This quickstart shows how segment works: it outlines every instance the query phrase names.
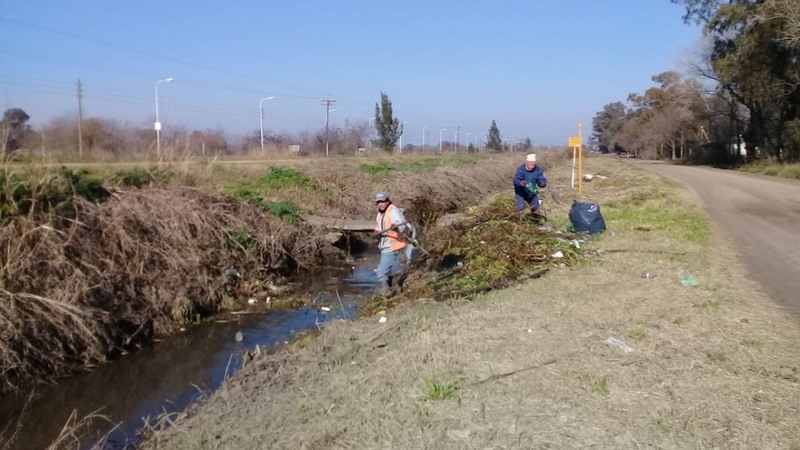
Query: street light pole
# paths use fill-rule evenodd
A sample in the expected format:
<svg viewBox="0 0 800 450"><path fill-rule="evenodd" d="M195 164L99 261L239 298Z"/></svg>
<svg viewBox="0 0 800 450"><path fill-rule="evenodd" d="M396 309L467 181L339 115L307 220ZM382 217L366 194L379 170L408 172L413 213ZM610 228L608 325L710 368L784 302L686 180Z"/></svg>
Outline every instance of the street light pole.
<svg viewBox="0 0 800 450"><path fill-rule="evenodd" d="M422 151L425 151L426 141L426 129L430 127L431 126L424 126L422 132L423 130L422 137Z"/></svg>
<svg viewBox="0 0 800 450"><path fill-rule="evenodd" d="M266 100L270 100L274 99L273 95L268 97L262 98L259 102L259 109L260 131L260 143L262 155L266 160L266 155L264 145L263 120L263 102Z"/></svg>
<svg viewBox="0 0 800 450"><path fill-rule="evenodd" d="M399 153L402 153L402 137L404 133L404 129L403 125L407 124L409 122L402 122L401 125L401 127L399 139Z"/></svg>
<svg viewBox="0 0 800 450"><path fill-rule="evenodd" d="M444 128L440 130L440 133L439 138L440 136L439 143L439 152L442 153L442 133L448 129Z"/></svg>
<svg viewBox="0 0 800 450"><path fill-rule="evenodd" d="M471 133L466 133L465 138L465 147L469 148L469 136L473 134Z"/></svg>
<svg viewBox="0 0 800 450"><path fill-rule="evenodd" d="M155 97L156 117L155 128L157 139L157 154L160 160L161 156L160 136L161 124L159 114L159 103L158 86L160 83L173 81L172 77L160 80L155 83Z"/></svg>
<svg viewBox="0 0 800 450"><path fill-rule="evenodd" d="M461 131L459 126L457 129L457 130L454 135L455 147L455 151L458 152L458 136Z"/></svg>

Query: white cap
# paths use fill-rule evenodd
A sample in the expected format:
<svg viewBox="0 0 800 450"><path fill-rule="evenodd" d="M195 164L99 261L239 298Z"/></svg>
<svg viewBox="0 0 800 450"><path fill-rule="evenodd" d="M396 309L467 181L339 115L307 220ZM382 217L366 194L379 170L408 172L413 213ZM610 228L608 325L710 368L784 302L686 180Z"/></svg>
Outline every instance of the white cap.
<svg viewBox="0 0 800 450"><path fill-rule="evenodd" d="M533 153L526 155L526 162L535 162L537 161L536 156L537 155Z"/></svg>

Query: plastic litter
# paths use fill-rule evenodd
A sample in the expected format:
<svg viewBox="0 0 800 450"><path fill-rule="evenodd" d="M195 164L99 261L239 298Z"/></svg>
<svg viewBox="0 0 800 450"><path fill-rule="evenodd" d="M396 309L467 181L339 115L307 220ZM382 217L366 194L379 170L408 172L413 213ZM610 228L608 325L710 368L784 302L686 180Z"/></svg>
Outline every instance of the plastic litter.
<svg viewBox="0 0 800 450"><path fill-rule="evenodd" d="M238 342L242 342L243 340L243 334L241 331L237 331L235 335L235 341Z"/></svg>
<svg viewBox="0 0 800 450"><path fill-rule="evenodd" d="M320 309L321 311L326 312L330 312L331 310L331 308L326 306L322 306Z"/></svg>
<svg viewBox="0 0 800 450"><path fill-rule="evenodd" d="M563 258L564 256L563 252L562 251L558 251L550 256L557 258Z"/></svg>
<svg viewBox="0 0 800 450"><path fill-rule="evenodd" d="M681 284L684 286L691 287L695 287L699 285L699 281L696 277L692 275L688 275L681 280Z"/></svg>
<svg viewBox="0 0 800 450"><path fill-rule="evenodd" d="M588 232L591 234L597 234L607 229L598 204L590 203L581 203L576 200L571 207L569 214L569 219L573 227L575 232Z"/></svg>
<svg viewBox="0 0 800 450"><path fill-rule="evenodd" d="M249 298L248 300L248 304L251 305L252 305L258 302L259 301L255 298Z"/></svg>
<svg viewBox="0 0 800 450"><path fill-rule="evenodd" d="M380 323L384 323L388 321L387 317L383 316L381 317L380 317L378 322Z"/></svg>
<svg viewBox="0 0 800 450"><path fill-rule="evenodd" d="M655 278L657 276L656 273L648 271L643 271L641 275L642 278L649 279Z"/></svg>
<svg viewBox="0 0 800 450"><path fill-rule="evenodd" d="M604 342L607 344L620 348L624 353L630 353L634 351L634 349L626 343L618 338L612 337L608 337Z"/></svg>

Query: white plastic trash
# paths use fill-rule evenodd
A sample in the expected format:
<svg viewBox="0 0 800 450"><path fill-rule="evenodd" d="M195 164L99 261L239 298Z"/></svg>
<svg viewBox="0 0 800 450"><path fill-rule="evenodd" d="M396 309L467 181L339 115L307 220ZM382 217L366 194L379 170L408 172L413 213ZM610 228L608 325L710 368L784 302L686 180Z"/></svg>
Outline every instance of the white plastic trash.
<svg viewBox="0 0 800 450"><path fill-rule="evenodd" d="M621 349L625 353L630 353L634 351L634 349L626 343L618 338L612 337L608 337L604 342L610 345L615 346Z"/></svg>
<svg viewBox="0 0 800 450"><path fill-rule="evenodd" d="M551 255L552 257L557 258L563 258L564 256L564 255L562 251L559 251Z"/></svg>
<svg viewBox="0 0 800 450"><path fill-rule="evenodd" d="M387 317L383 316L379 318L379 323L384 323L388 321Z"/></svg>
<svg viewBox="0 0 800 450"><path fill-rule="evenodd" d="M320 311L326 312L330 312L331 310L331 308L326 306L322 306L320 309L322 310Z"/></svg>

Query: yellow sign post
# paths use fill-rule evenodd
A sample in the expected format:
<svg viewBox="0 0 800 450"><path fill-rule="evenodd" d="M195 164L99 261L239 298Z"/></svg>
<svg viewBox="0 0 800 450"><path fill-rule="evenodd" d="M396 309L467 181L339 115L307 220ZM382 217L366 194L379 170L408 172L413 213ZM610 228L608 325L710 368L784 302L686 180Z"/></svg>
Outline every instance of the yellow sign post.
<svg viewBox="0 0 800 450"><path fill-rule="evenodd" d="M573 189L575 186L575 172L576 160L577 158L578 172L578 182L579 194L582 194L582 123L578 123L578 129L579 131L578 136L573 136L568 138L568 146L573 148L572 182L571 185Z"/></svg>
<svg viewBox="0 0 800 450"><path fill-rule="evenodd" d="M582 138L579 136L573 136L568 138L568 146L573 149L572 179L571 186L573 188L575 187L576 163L580 166L581 159L581 155L579 154L582 143ZM581 184L579 174L579 193Z"/></svg>
<svg viewBox="0 0 800 450"><path fill-rule="evenodd" d="M578 147L577 145L578 153L578 169L579 191L579 195L583 194L582 193L582 124L583 123L579 122L578 127Z"/></svg>

